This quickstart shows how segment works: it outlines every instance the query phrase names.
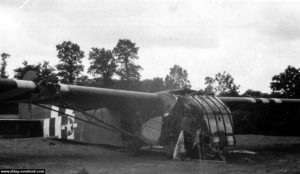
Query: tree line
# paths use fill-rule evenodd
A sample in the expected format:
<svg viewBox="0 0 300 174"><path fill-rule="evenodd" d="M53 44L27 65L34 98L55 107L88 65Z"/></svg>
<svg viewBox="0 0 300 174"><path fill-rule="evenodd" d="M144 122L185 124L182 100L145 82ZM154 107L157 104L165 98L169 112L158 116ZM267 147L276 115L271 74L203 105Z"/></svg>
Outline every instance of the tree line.
<svg viewBox="0 0 300 174"><path fill-rule="evenodd" d="M148 92L154 92L173 89L186 88L192 88L188 76L188 72L179 65L172 66L165 78L157 77L150 79L141 80L140 72L143 68L135 62L139 59L138 53L140 48L135 43L128 39L119 39L115 47L111 49L92 47L88 54L88 59L91 65L87 68L87 72L93 77L91 78L83 74L84 70L84 66L82 60L86 55L79 45L70 41L65 41L56 45L57 55L59 62L56 66L51 66L47 60L36 64L30 64L25 60L21 67L16 68L14 78L23 79L25 73L31 70L37 74L36 81L45 80L70 84L110 88L132 90ZM236 132L241 133L276 134L286 134L299 135L300 133L298 126L300 111L296 105L282 105L282 107L270 106L255 107L234 105L230 106L233 113ZM300 69L289 65L284 71L273 76L270 83L271 93L264 93L253 89L249 89L242 94L239 93L240 85L236 84L231 74L227 72L221 72L217 73L212 77L205 77L205 81L204 88L199 91L204 94L222 96L266 97L269 98L275 97L294 98L300 98ZM2 53L1 56L0 78L9 78L6 72L7 62L11 55L7 53Z"/></svg>
<svg viewBox="0 0 300 174"><path fill-rule="evenodd" d="M182 88L189 88L191 87L187 71L177 64L170 68L170 73L164 78L156 77L152 79L140 80L140 72L143 68L135 63L139 58L138 54L139 50L135 43L127 39L119 39L115 47L111 49L92 47L88 54L88 59L91 65L87 68L87 72L93 77L91 78L83 74L84 66L82 60L86 55L79 45L70 41L64 41L61 43L56 45L57 55L59 62L56 66L51 66L47 60L36 64L30 64L25 60L22 66L15 69L15 73L14 78L21 79L24 77L25 73L30 70L34 71L37 75L36 81L45 80L70 84L75 84L80 85L122 89L143 91L148 92L155 92L163 90ZM2 57L1 72L1 78L7 78L6 70L7 58L11 55L4 53L0 56Z"/></svg>

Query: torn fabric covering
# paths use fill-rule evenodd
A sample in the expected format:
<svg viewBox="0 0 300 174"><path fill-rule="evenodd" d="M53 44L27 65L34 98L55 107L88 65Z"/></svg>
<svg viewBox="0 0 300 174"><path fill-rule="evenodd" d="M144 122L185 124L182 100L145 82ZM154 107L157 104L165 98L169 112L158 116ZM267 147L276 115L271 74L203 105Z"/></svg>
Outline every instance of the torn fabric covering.
<svg viewBox="0 0 300 174"><path fill-rule="evenodd" d="M174 107L177 102L177 96L167 93L158 93L158 95L163 104L163 106L164 114L156 117L150 118L150 119L146 121L142 121L142 123L141 127L136 134L137 134L140 139L149 144L153 145L158 144L161 136L162 131L162 127L164 119L164 117L168 117L170 113Z"/></svg>
<svg viewBox="0 0 300 174"><path fill-rule="evenodd" d="M159 117L155 117L142 124L141 128L139 132L139 138L150 144L157 144L159 140L160 134L161 136L161 131L162 123L163 119L162 116L157 116Z"/></svg>

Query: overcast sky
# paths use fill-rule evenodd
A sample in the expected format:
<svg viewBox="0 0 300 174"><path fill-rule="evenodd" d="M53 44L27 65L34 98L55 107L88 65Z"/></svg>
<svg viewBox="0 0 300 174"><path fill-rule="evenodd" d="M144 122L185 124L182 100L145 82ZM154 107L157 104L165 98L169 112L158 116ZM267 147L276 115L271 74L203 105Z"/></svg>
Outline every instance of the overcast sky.
<svg viewBox="0 0 300 174"><path fill-rule="evenodd" d="M87 70L88 64L87 54L92 47L103 47L111 50L120 38L127 38L136 43L140 47L138 64L143 67L142 78L165 77L172 65L178 64L188 71L193 89L204 88L204 78L226 70L235 78L235 82L241 86L241 93L248 89L253 89L265 92L270 92L270 84L272 76L281 72L289 65L300 68L300 2L292 1L236 1L196 0L192 1L186 0L171 0L167 1L149 0L138 0L134 1L122 0L0 0L0 52L6 52L12 55L8 62L9 76L13 77L13 69L20 66L25 59L30 63L36 63L46 59L54 66L58 61L56 56L57 52L55 46L65 40L70 40L80 45L85 52L84 62Z"/></svg>

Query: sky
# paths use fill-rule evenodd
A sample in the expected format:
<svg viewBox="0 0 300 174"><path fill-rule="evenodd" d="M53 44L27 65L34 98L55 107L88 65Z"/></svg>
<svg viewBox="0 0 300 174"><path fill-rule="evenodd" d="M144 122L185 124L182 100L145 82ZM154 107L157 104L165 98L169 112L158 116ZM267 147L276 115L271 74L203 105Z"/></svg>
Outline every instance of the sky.
<svg viewBox="0 0 300 174"><path fill-rule="evenodd" d="M58 63L57 53L55 45L67 40L77 43L85 53L84 64L86 70L89 66L88 53L92 47L111 49L116 45L119 39L131 39L139 48L139 59L136 63L143 66L142 79L157 77L165 77L169 72L170 67L177 64L187 70L193 90L204 88L204 78L208 76L213 77L216 73L226 71L234 77L235 83L241 85L240 91L243 92L248 89L259 90L263 92L270 92L270 83L273 76L282 72L290 65L300 68L300 2L281 0L266 1L194 0L104 0L0 0L0 52L10 53L7 69L11 78L14 74L13 69L21 66L24 59L31 63L37 63L45 60L54 65Z"/></svg>

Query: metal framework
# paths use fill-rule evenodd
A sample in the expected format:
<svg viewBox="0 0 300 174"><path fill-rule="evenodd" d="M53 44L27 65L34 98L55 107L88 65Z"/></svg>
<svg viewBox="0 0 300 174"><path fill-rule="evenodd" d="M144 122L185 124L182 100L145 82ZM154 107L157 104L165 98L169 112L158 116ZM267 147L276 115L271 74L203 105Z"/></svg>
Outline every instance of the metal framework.
<svg viewBox="0 0 300 174"><path fill-rule="evenodd" d="M231 113L229 109L221 100L214 96L202 95L192 94L191 93L190 98L191 99L198 104L199 108L203 111L204 115L204 119L206 122L208 129L208 131L211 137L212 144L217 144L221 146L233 145L235 144L235 140L233 134L233 126L232 117Z"/></svg>

